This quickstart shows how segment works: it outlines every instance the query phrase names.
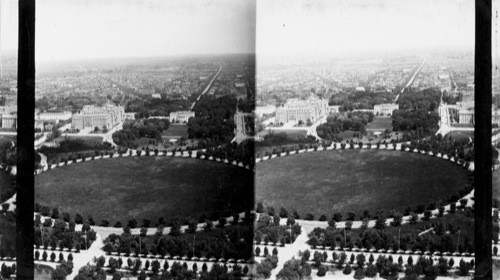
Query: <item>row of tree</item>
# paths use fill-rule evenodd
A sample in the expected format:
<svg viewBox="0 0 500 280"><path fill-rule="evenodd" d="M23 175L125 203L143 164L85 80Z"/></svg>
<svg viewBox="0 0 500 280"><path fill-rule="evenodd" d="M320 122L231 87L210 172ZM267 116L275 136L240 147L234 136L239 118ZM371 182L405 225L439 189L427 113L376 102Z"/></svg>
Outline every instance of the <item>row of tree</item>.
<svg viewBox="0 0 500 280"><path fill-rule="evenodd" d="M220 97L217 97L209 95L203 95L196 103L193 109L195 113L195 117L189 119L188 126L188 134L190 139L209 139L220 145L220 144L229 143L234 137L234 130L236 126L234 122L234 116L238 102L235 96L228 95Z"/></svg>
<svg viewBox="0 0 500 280"><path fill-rule="evenodd" d="M329 224L328 228L315 228L309 235L308 244L314 247L319 246L332 247L351 248L355 247L360 248L391 249L395 251L399 250L426 251L452 252L456 251L473 253L474 249L473 240L468 233L473 226L473 222L471 217L463 217L469 225L465 228L461 229L459 227L440 221L422 229L411 226L407 227L400 233L390 229L386 229L386 223L385 219L377 219L376 224L374 228L367 228L367 224L356 230L352 230L347 226L344 228L335 228L335 222ZM419 234L423 231L427 231L427 234ZM457 237L460 233L461 232L462 238ZM409 223L413 225L415 221Z"/></svg>
<svg viewBox="0 0 500 280"><path fill-rule="evenodd" d="M104 241L104 245L103 250L109 253L114 252L123 253L127 255L133 252L137 254L167 255L174 256L200 257L217 258L250 259L252 251L252 241L253 232L250 224L236 225L212 230L210 226L206 227L202 238L196 239L196 224L188 234L176 234L171 231L169 235L165 235L160 232L152 236L146 236L146 232L140 235L132 235L129 229L125 229L121 235L113 234L109 235Z"/></svg>
<svg viewBox="0 0 500 280"><path fill-rule="evenodd" d="M161 140L163 131L168 129L170 124L168 119L143 119L139 120L134 120L126 121L123 125L123 129L113 133L112 137L114 142L118 145L123 147L134 148L138 147L136 140L144 137L159 140Z"/></svg>
<svg viewBox="0 0 500 280"><path fill-rule="evenodd" d="M327 117L327 122L319 125L316 129L318 136L324 139L328 140L337 141L341 141L342 137L338 134L348 130L353 131L357 131L363 134L366 132L366 125L374 120L374 114L371 112L349 112L347 113L342 113L331 115Z"/></svg>
<svg viewBox="0 0 500 280"><path fill-rule="evenodd" d="M76 225L73 221L67 223L59 219L53 220L50 218L46 218L42 223L40 214L36 214L34 223L35 231L34 245L38 247L42 246L46 249L49 245L53 248L59 247L61 250L64 248L79 250L89 248L96 239L96 232L92 229L88 223L83 223L81 232L75 230Z"/></svg>

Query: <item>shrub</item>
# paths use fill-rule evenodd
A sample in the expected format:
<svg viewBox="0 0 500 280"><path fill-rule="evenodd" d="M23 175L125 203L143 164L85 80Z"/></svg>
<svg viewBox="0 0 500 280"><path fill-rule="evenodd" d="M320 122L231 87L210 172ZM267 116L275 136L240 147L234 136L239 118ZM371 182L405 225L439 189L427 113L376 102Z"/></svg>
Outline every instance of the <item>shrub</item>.
<svg viewBox="0 0 500 280"><path fill-rule="evenodd" d="M371 278L375 277L378 271L376 266L372 264L371 264L367 265L367 266L365 270L365 276Z"/></svg>
<svg viewBox="0 0 500 280"><path fill-rule="evenodd" d="M357 270L356 268L353 278L356 279L361 279L365 278L365 273L364 269L360 268L358 268Z"/></svg>
<svg viewBox="0 0 500 280"><path fill-rule="evenodd" d="M343 274L348 275L350 275L352 271L352 266L351 268L350 264L347 264L344 269L343 272Z"/></svg>
<svg viewBox="0 0 500 280"><path fill-rule="evenodd" d="M318 269L317 276L322 277L326 275L327 269L324 265L320 265Z"/></svg>

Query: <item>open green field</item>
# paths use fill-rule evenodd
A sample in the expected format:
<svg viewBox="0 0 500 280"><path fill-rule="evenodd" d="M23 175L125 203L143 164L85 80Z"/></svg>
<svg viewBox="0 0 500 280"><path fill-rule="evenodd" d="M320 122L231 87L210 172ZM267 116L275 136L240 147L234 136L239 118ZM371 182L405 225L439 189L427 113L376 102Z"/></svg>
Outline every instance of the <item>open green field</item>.
<svg viewBox="0 0 500 280"><path fill-rule="evenodd" d="M101 136L83 136L73 135L69 135L67 136L62 136L55 139L55 142L59 142L64 141L66 137L70 137L68 138L72 140L78 139L82 139L87 145L102 144L103 140L103 137Z"/></svg>
<svg viewBox="0 0 500 280"><path fill-rule="evenodd" d="M35 200L42 205L59 208L60 212L69 212L73 218L75 213L81 213L84 217L91 215L97 222L105 218L112 223L119 220L123 223L133 218L140 219L147 218L154 222L161 216L168 220L177 216L198 218L202 214L209 215L215 212L220 213L227 212L231 214L253 208L253 172L245 169L217 162L183 158L145 156L143 157L104 159L61 167L36 176L35 181Z"/></svg>
<svg viewBox="0 0 500 280"><path fill-rule="evenodd" d="M492 182L492 186L493 198L495 198L500 199L500 169L496 169L498 170L493 171L492 178L493 176Z"/></svg>
<svg viewBox="0 0 500 280"><path fill-rule="evenodd" d="M446 135L449 136L455 140L459 140L471 138L474 138L474 134L473 132L463 131L453 131Z"/></svg>
<svg viewBox="0 0 500 280"><path fill-rule="evenodd" d="M47 265L37 264L35 264L34 277L35 280L51 280L51 277L52 273L54 270L53 268Z"/></svg>
<svg viewBox="0 0 500 280"><path fill-rule="evenodd" d="M3 170L0 170L0 202L3 202L13 196L16 190L12 188L12 179L14 178Z"/></svg>
<svg viewBox="0 0 500 280"><path fill-rule="evenodd" d="M0 215L0 256L7 256L14 257L16 253L15 249L16 241L16 225L15 221L10 220L4 215Z"/></svg>
<svg viewBox="0 0 500 280"><path fill-rule="evenodd" d="M256 201L262 201L265 205L272 206L279 211L280 207L297 210L303 218L307 212L313 214L316 219L323 214L329 217L336 211L344 213L351 211L356 213L358 217L365 209L375 214L378 210L389 210L396 209L401 212L407 207L412 207L422 204L427 204L445 199L458 192L467 182L467 174L465 170L441 159L418 154L383 150L334 150L300 154L279 158L258 163L256 167Z"/></svg>
<svg viewBox="0 0 500 280"><path fill-rule="evenodd" d="M173 136L179 136L187 138L188 136L188 129L187 125L184 125L170 124L168 130L165 130L162 132L162 136L172 137Z"/></svg>
<svg viewBox="0 0 500 280"><path fill-rule="evenodd" d="M392 118L390 117L375 117L373 121L367 124L366 129L368 131L383 131L386 129L392 130Z"/></svg>
<svg viewBox="0 0 500 280"><path fill-rule="evenodd" d="M17 137L15 136L3 135L1 136L0 137L0 144L2 144L6 142L10 142L14 141L15 142L17 141Z"/></svg>
<svg viewBox="0 0 500 280"><path fill-rule="evenodd" d="M306 137L307 133L307 131L305 130L296 130L290 129L292 130L285 130L287 129L281 130L281 129L279 130L271 130L276 134L283 133L283 132L287 134L288 138L295 140L298 140L300 136L305 137ZM264 132L262 132L262 136L263 136L269 133L271 131L267 130Z"/></svg>

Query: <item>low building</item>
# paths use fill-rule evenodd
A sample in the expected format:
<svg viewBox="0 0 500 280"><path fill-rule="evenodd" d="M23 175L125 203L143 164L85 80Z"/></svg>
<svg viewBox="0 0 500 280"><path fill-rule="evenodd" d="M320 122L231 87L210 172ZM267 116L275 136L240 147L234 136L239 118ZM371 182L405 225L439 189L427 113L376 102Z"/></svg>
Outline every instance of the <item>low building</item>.
<svg viewBox="0 0 500 280"><path fill-rule="evenodd" d="M1 117L1 124L2 128L16 128L17 126L17 115L9 114L2 114Z"/></svg>
<svg viewBox="0 0 500 280"><path fill-rule="evenodd" d="M474 124L474 110L459 110L458 115L459 113L459 124Z"/></svg>
<svg viewBox="0 0 500 280"><path fill-rule="evenodd" d="M395 104L389 103L387 104L379 104L375 105L373 111L374 115L388 116L392 115L395 110L399 110L399 104Z"/></svg>
<svg viewBox="0 0 500 280"><path fill-rule="evenodd" d="M60 112L43 112L38 114L36 118L37 120L46 121L55 121L57 122L62 121L66 121L71 119L72 117L72 113L68 111L64 111Z"/></svg>
<svg viewBox="0 0 500 280"><path fill-rule="evenodd" d="M125 113L125 120L135 120L135 118L136 112L127 112L129 113Z"/></svg>
<svg viewBox="0 0 500 280"><path fill-rule="evenodd" d="M195 117L195 113L192 111L177 111L175 112L171 112L169 117L170 123L187 123L191 117Z"/></svg>
<svg viewBox="0 0 500 280"><path fill-rule="evenodd" d="M339 113L340 111L340 107L342 107L338 105L334 105L332 106L328 106L328 109L329 113Z"/></svg>

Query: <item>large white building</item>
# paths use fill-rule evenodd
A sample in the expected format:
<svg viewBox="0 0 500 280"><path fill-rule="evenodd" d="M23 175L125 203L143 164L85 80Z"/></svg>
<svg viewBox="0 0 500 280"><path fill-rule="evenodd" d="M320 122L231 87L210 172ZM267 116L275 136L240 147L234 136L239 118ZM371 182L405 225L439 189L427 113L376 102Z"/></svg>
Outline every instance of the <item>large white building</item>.
<svg viewBox="0 0 500 280"><path fill-rule="evenodd" d="M195 117L195 113L192 111L177 111L175 112L171 112L169 118L170 123L187 123L190 117Z"/></svg>
<svg viewBox="0 0 500 280"><path fill-rule="evenodd" d="M98 107L91 105L86 105L79 113L74 115L72 119L72 128L81 130L85 128L93 128L97 127L102 130L105 127L109 129L119 124L125 120L125 116L124 107L120 106L110 105L109 104L102 107Z"/></svg>
<svg viewBox="0 0 500 280"><path fill-rule="evenodd" d="M321 99L311 99L305 100L293 99L289 99L285 104L277 108L276 111L275 123L282 123L293 122L291 121L297 122L301 121L305 123L309 120L314 123L315 122L322 117L328 114L329 110L327 100Z"/></svg>
<svg viewBox="0 0 500 280"><path fill-rule="evenodd" d="M375 105L373 111L374 115L377 115L388 116L392 115L395 110L399 110L399 104L396 104L389 103L385 104L379 104Z"/></svg>
<svg viewBox="0 0 500 280"><path fill-rule="evenodd" d="M65 111L61 112L47 112L39 113L36 118L36 120L45 121L54 121L56 122L70 120L72 117L72 113L68 111Z"/></svg>

